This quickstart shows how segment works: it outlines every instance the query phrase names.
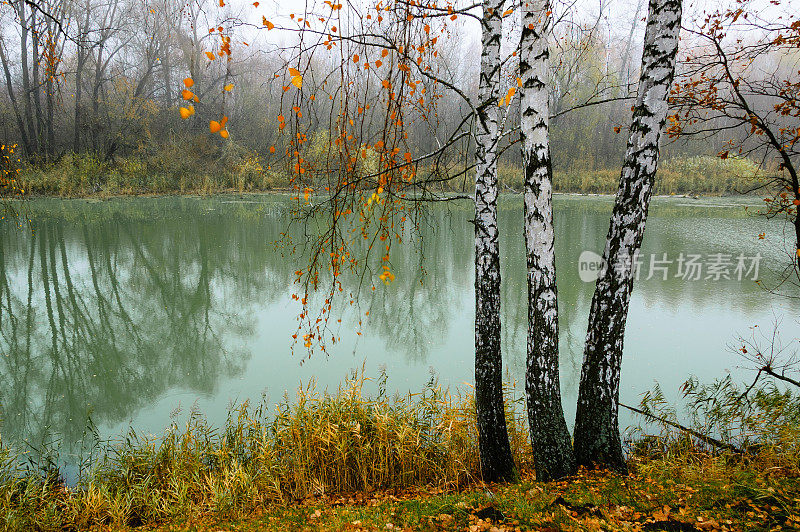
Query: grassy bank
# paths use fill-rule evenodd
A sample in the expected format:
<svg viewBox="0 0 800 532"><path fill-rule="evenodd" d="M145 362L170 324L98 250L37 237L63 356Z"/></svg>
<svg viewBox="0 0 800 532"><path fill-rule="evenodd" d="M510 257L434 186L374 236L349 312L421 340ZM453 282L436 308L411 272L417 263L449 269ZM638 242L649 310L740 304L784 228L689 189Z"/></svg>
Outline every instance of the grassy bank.
<svg viewBox="0 0 800 532"><path fill-rule="evenodd" d="M231 414L224 427L216 429L194 415L185 428L175 426L159 439L147 438L133 434L100 447L75 487L66 487L52 457L45 457L32 467L20 467L21 458L5 447L0 456L0 521L7 529L84 529L94 526L135 526L177 521L188 516L208 516L217 519L237 519L274 504L285 505L308 497L432 485L444 490L464 488L480 476L473 403L468 395L451 395L432 382L419 394L392 398L381 392L371 399L362 393L364 378L354 378L333 394L318 393L313 387L299 390L296 402L279 404L274 412L245 404ZM523 465L527 463L526 430L520 417L509 411L509 428L517 460Z"/></svg>
<svg viewBox="0 0 800 532"><path fill-rule="evenodd" d="M679 463L660 461L638 462L632 464L633 473L623 476L615 473L582 471L577 475L559 482L539 483L527 475L517 484L472 486L469 490L443 492L435 488L329 497L316 497L290 504L259 509L245 519L221 521L198 516L157 530L323 530L384 531L389 530L538 531L542 532L619 530L646 531L739 531L796 530L800 525L800 505L797 479L775 471L760 472L755 464L743 464L726 458L696 455Z"/></svg>
<svg viewBox="0 0 800 532"><path fill-rule="evenodd" d="M332 394L318 393L312 386L299 391L296 401L280 403L273 412L244 405L232 412L226 424L217 430L195 415L181 428L173 426L160 439L131 435L98 446L75 486L66 486L51 456L26 467L7 446L0 451L0 527L7 530L64 530L148 528L170 529L309 530L392 530L640 530L774 530L800 527L800 465L795 450L797 430L786 433L791 442L779 439L748 454L709 452L681 435L646 439L647 445L634 445L629 475L584 471L560 482L539 483L533 478L524 417L513 409L521 403L509 400L508 420L514 455L520 470L521 482L507 485L485 485L480 482L472 397L447 393L433 381L419 394L389 398L380 379L374 399L364 393L365 380L356 376Z"/></svg>
<svg viewBox="0 0 800 532"><path fill-rule="evenodd" d="M29 194L74 197L176 193L183 194L196 193L207 194L225 191L267 191L286 183L281 174L268 168L259 156L229 142L222 146L204 145L201 138L198 143L187 146L169 144L154 152L147 151L137 154L107 160L91 154L74 155L68 154L53 163L23 165L20 175L22 186Z"/></svg>
<svg viewBox="0 0 800 532"><path fill-rule="evenodd" d="M24 164L19 179L22 187L30 194L73 197L149 194L209 194L229 191L254 192L288 188L289 176L285 164L249 151L233 143L214 145L200 139L189 146L168 144L157 151L148 151L106 160L90 154L76 155L66 154L58 162L43 164ZM695 157L663 161L656 179L656 194L733 194L752 189L758 174L757 168L751 161L744 159L721 160L713 157ZM612 194L616 192L620 168L599 169L576 166L555 169L554 185L556 192L571 192ZM505 191L521 191L524 187L521 167L500 163L498 170L501 189ZM444 190L470 189L474 186L471 175L446 184ZM424 177L425 169L419 168L419 174Z"/></svg>

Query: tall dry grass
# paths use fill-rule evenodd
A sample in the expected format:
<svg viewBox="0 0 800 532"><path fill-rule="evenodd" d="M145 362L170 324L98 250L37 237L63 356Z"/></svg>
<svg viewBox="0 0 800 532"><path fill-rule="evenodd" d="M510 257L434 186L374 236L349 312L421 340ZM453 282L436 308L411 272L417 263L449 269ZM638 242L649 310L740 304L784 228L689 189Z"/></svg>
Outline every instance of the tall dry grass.
<svg viewBox="0 0 800 532"><path fill-rule="evenodd" d="M161 438L148 438L132 433L105 445L75 486L66 486L50 460L42 468L23 467L9 448L0 450L0 521L5 529L83 529L97 525L128 526L179 520L189 515L234 518L246 515L263 505L289 502L312 495L333 494L419 486L461 487L480 478L473 397L468 391L452 393L432 379L420 393L389 397L384 391L371 398L364 393L364 373L351 377L332 394L319 390L312 384L298 390L295 401L282 400L271 413L264 404L255 407L245 403L232 410L223 428L215 428L194 413L183 428L173 424ZM515 410L519 401L509 400L508 419L514 454L523 468L530 460L526 422Z"/></svg>

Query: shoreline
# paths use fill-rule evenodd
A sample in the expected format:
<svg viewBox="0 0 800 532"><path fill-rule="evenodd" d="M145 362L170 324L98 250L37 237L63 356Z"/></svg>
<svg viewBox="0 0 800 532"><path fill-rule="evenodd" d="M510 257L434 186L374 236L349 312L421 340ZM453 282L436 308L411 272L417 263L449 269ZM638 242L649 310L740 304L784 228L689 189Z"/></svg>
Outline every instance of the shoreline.
<svg viewBox="0 0 800 532"><path fill-rule="evenodd" d="M215 191L211 193L193 192L149 192L127 193L97 193L81 195L67 195L32 193L21 196L0 198L0 201L6 201L23 202L27 200L52 199L69 200L95 200L99 201L119 199L138 198L207 198L233 196L255 196L282 195L286 196L296 193L296 190L282 189L247 191L240 191L232 189ZM688 193L684 194L653 194L651 199L666 199L670 198L681 199L732 198L761 198L756 194L722 193ZM616 194L604 193L569 191L552 192L554 197L585 197L614 198ZM499 196L505 197L522 196L522 192L505 190L500 192ZM446 191L443 195L466 194L463 192L458 192Z"/></svg>

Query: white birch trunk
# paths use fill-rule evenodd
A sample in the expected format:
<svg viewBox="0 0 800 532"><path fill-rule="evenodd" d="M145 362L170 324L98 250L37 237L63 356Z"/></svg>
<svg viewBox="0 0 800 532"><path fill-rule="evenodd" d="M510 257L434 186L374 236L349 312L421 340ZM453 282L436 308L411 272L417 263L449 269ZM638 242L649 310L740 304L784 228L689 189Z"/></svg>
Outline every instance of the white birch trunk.
<svg viewBox="0 0 800 532"><path fill-rule="evenodd" d="M576 469L570 436L564 417L560 391L558 352L558 314L556 280L552 196L552 175L549 145L549 39L552 17L550 0L531 0L522 4L522 30L520 48L522 158L525 175L524 211L524 232L527 262L528 320L526 373L526 400L537 480L546 481L571 474Z"/></svg>
<svg viewBox="0 0 800 532"><path fill-rule="evenodd" d="M480 455L483 479L488 481L511 480L515 473L506 426L502 387L502 362L500 344L500 275L497 215L497 153L499 106L500 54L502 19L502 0L485 0L483 4L482 33L482 49L475 137L476 141L475 236L475 295L476 299L475 336L475 394Z"/></svg>
<svg viewBox="0 0 800 532"><path fill-rule="evenodd" d="M620 371L625 325L634 278L634 259L640 250L659 154L659 138L667 117L669 91L673 80L681 19L681 0L650 0L637 101L634 108L628 143L604 253L605 268L597 282L592 302L580 384L575 431L575 454L579 465L601 465L624 470L626 466L622 450L618 421Z"/></svg>

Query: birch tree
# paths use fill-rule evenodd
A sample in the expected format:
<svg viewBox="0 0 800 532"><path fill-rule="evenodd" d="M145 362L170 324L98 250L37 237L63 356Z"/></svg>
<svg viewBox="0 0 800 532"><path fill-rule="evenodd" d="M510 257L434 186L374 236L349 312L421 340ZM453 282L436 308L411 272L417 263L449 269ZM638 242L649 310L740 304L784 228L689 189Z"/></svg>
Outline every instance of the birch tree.
<svg viewBox="0 0 800 532"><path fill-rule="evenodd" d="M502 387L502 374L500 304L500 272L497 215L497 153L500 110L498 105L501 62L500 50L502 33L502 0L486 0L483 4L483 14L481 22L481 40L482 46L475 135L476 152L475 221L475 383L477 420L482 471L485 480L510 480L515 473L506 426Z"/></svg>
<svg viewBox="0 0 800 532"><path fill-rule="evenodd" d="M561 401L558 356L558 313L556 281L552 195L552 170L549 145L549 37L552 27L552 10L549 0L531 0L522 4L522 30L520 43L521 121L522 158L525 175L524 210L524 231L527 267L528 321L525 391L537 480L545 481L571 474L575 468L575 460Z"/></svg>
<svg viewBox="0 0 800 532"><path fill-rule="evenodd" d="M635 272L635 259L640 249L659 156L659 139L667 118L669 93L674 75L682 12L681 0L650 0L639 84L622 171L603 256L604 266L598 279L592 301L580 383L574 439L575 456L579 465L602 465L624 470L626 466L622 450L618 420L620 372L625 327Z"/></svg>

